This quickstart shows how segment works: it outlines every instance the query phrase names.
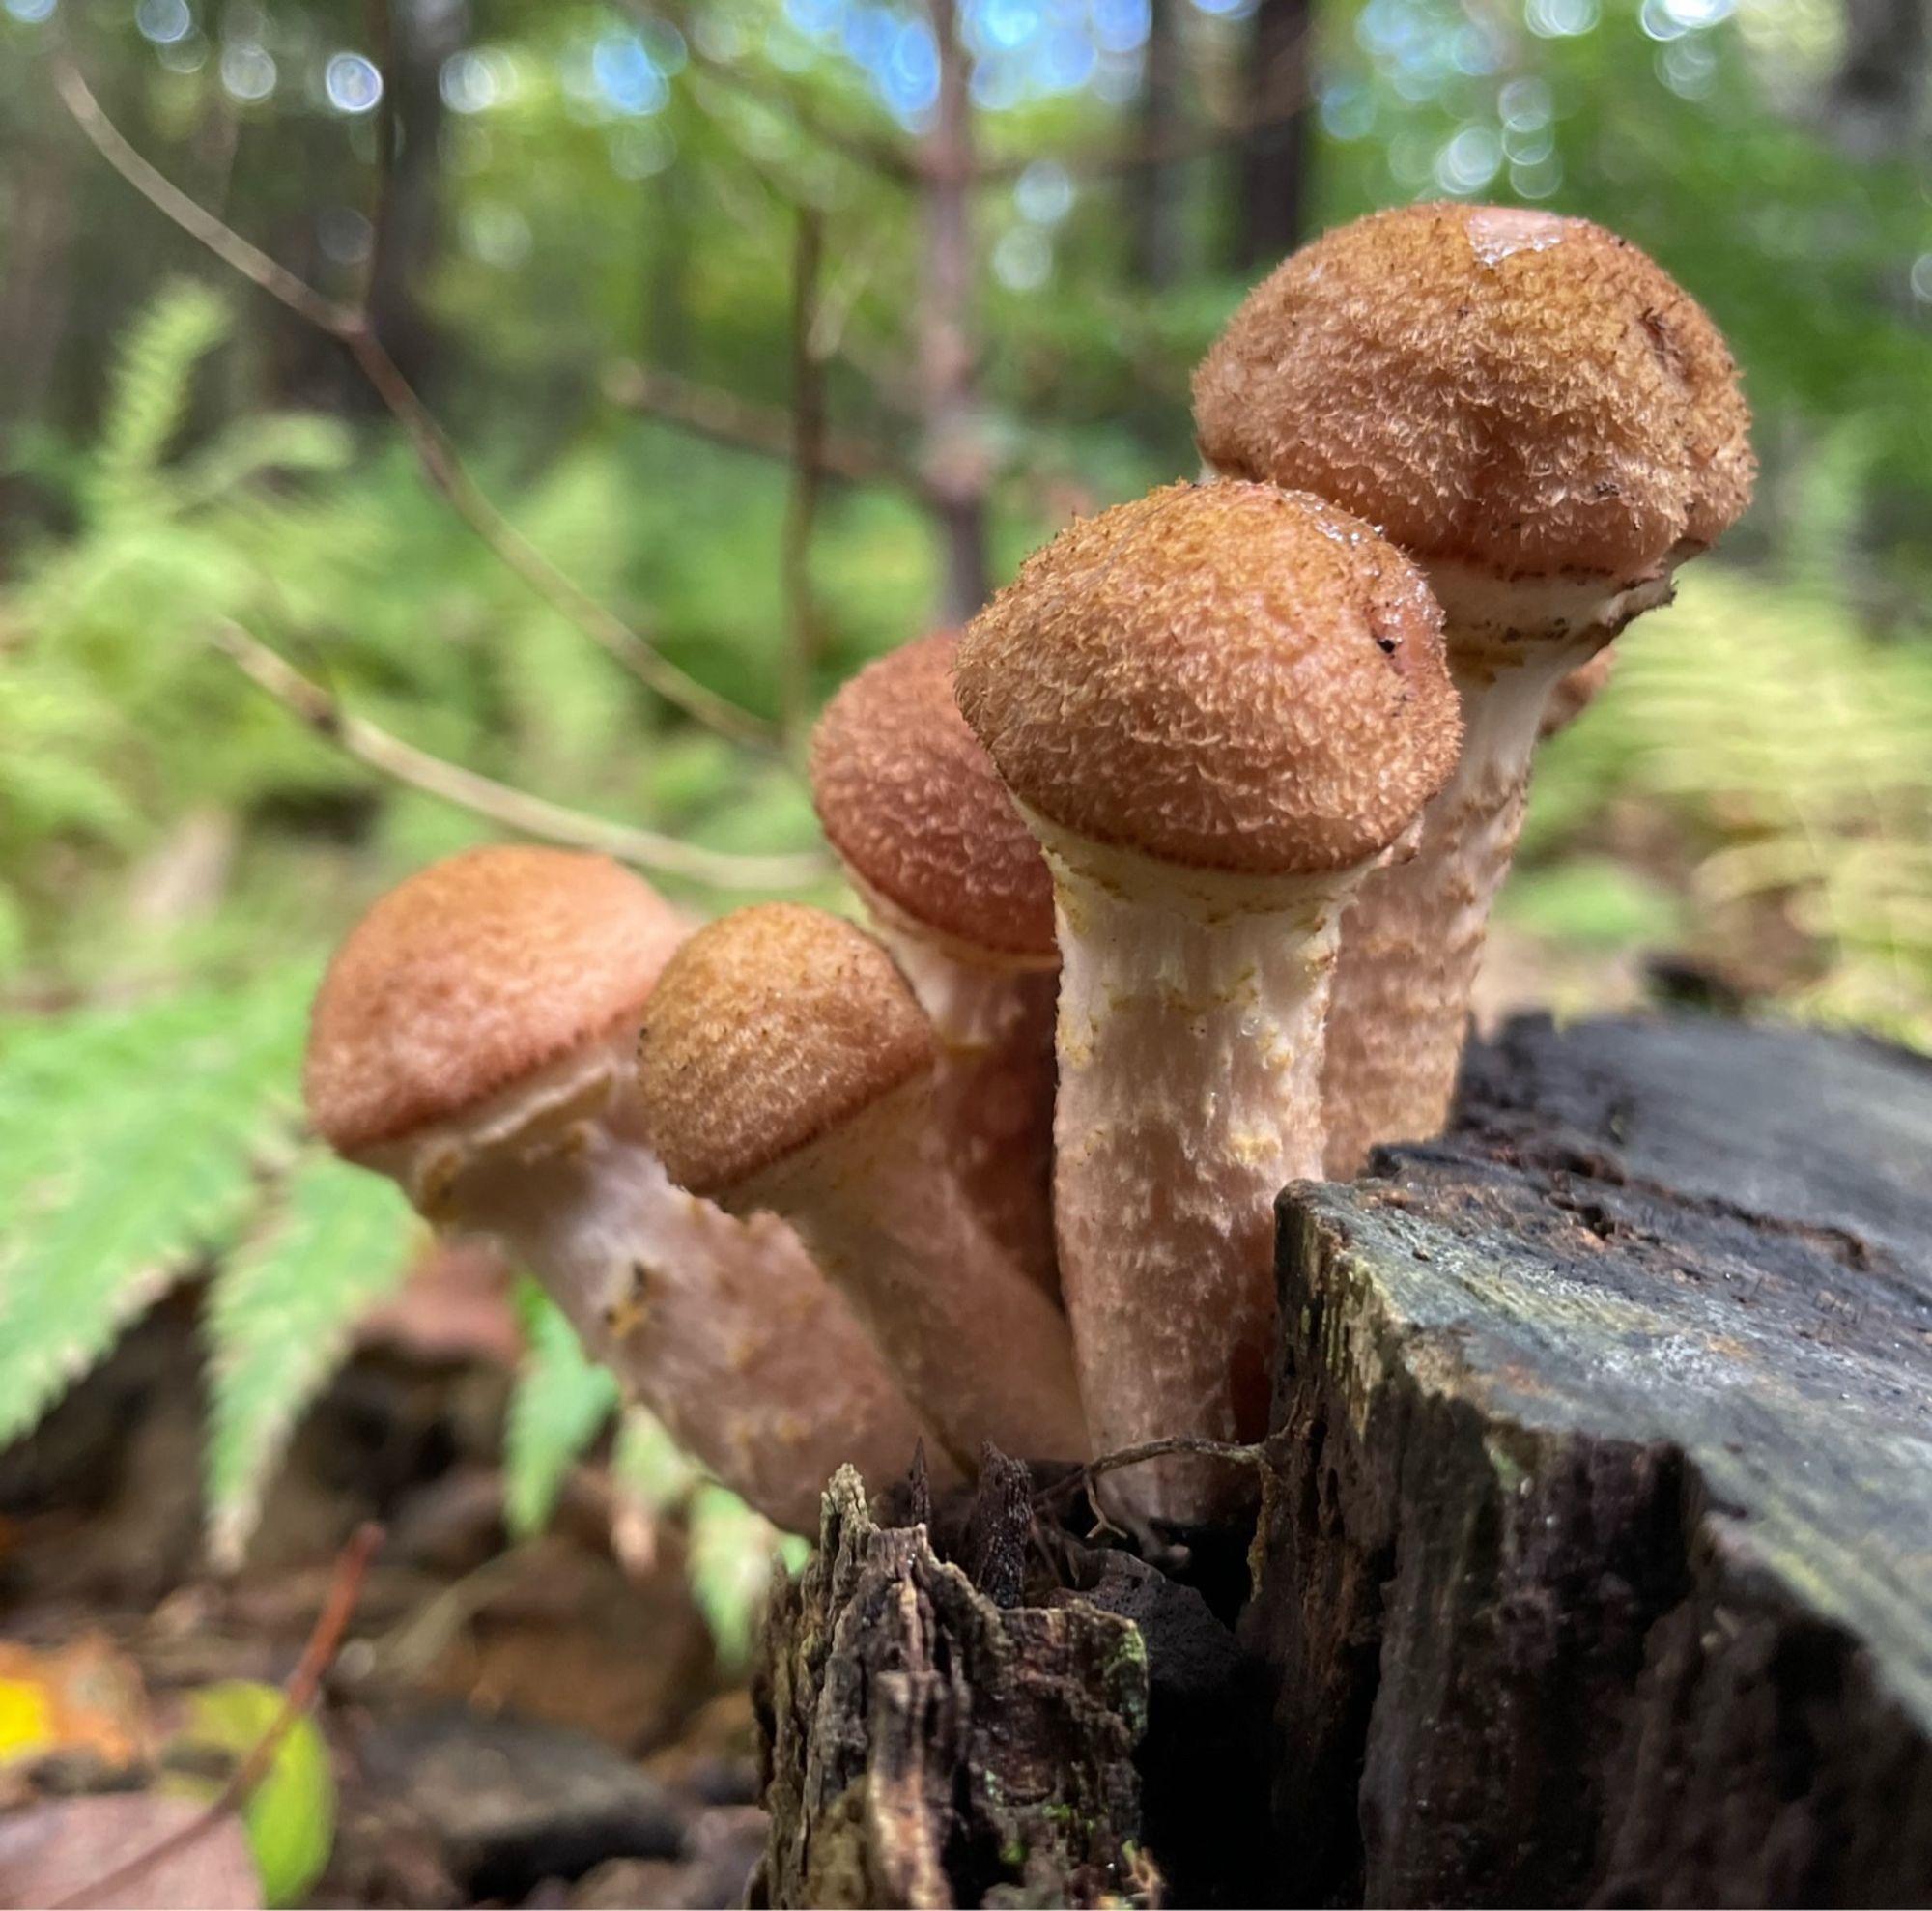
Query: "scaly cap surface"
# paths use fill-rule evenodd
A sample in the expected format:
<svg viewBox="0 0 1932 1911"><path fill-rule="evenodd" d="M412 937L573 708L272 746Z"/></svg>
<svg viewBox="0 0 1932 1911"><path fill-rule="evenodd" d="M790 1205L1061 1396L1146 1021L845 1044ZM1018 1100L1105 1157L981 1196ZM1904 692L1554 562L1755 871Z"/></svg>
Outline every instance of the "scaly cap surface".
<svg viewBox="0 0 1932 1911"><path fill-rule="evenodd" d="M675 910L639 876L603 858L543 847L494 846L456 855L411 877L379 899L345 939L327 967L313 1008L304 1073L305 1101L316 1127L338 1151L351 1155L450 1118L601 1036L639 1009L687 927Z"/></svg>
<svg viewBox="0 0 1932 1911"><path fill-rule="evenodd" d="M1171 486L1070 527L1035 556L964 634L955 670L959 705L1013 793L1045 818L1091 840L1193 869L1264 875L1339 870L1390 844L1454 768L1460 737L1457 699L1442 659L1440 613L1416 567L1365 525L1316 498L1259 483Z"/></svg>
<svg viewBox="0 0 1932 1911"><path fill-rule="evenodd" d="M1756 469L1747 442L1748 415L1728 347L1705 312L1642 251L1591 222L1538 211L1435 203L1378 214L1332 231L1291 256L1246 299L1193 378L1197 440L1217 471L1313 490L1363 517L1418 558L1466 563L1507 577L1577 571L1629 580L1655 568L1676 546L1707 547L1748 503Z"/></svg>
<svg viewBox="0 0 1932 1911"><path fill-rule="evenodd" d="M937 1049L931 1027L885 950L852 924L808 906L781 903L742 908L700 928L668 963L651 998L639 1044L639 1077L649 1136L672 1180L695 1194L718 1196L829 1133L932 1067Z"/></svg>
<svg viewBox="0 0 1932 1911"><path fill-rule="evenodd" d="M989 756L959 714L952 687L957 634L941 632L908 644L870 665L846 684L828 705L813 735L810 770L814 805L832 846L864 884L917 924L960 943L1006 956L1050 957L1056 953L1051 880L1039 847L1014 810Z"/></svg>

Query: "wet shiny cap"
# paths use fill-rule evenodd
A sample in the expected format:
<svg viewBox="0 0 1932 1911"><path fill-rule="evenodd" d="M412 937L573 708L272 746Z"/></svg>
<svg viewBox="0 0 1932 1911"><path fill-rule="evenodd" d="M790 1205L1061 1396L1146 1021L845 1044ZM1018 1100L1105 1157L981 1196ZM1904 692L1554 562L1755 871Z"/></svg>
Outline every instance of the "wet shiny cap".
<svg viewBox="0 0 1932 1911"><path fill-rule="evenodd" d="M1649 574L1676 548L1709 546L1746 508L1755 479L1747 410L1730 352L1707 314L1642 251L1591 222L1533 210L1431 204L1378 214L1333 231L1293 255L1250 294L1194 376L1195 427L1203 455L1218 471L1309 489L1362 516L1424 562L1460 561L1502 577L1570 573L1631 580Z"/></svg>
<svg viewBox="0 0 1932 1911"><path fill-rule="evenodd" d="M648 1007L639 1048L639 1079L649 1136L672 1180L695 1194L719 1196L836 1129L933 1067L937 1047L930 1025L885 950L854 925L818 910L790 903L742 908L700 928L668 964Z"/></svg>
<svg viewBox="0 0 1932 1911"><path fill-rule="evenodd" d="M952 684L957 634L942 632L906 645L861 670L828 705L813 735L810 769L814 804L830 842L860 881L915 924L972 948L1008 957L1051 958L1056 952L1051 880L1040 850L1015 811L989 756L959 714Z"/></svg>
<svg viewBox="0 0 1932 1911"><path fill-rule="evenodd" d="M1461 743L1457 699L1442 659L1440 613L1416 567L1364 524L1315 498L1258 484L1176 485L1073 525L1037 555L964 634L955 670L959 705L1015 795L1049 821L1093 841L1193 869L1255 875L1345 870L1388 846L1449 776Z"/></svg>
<svg viewBox="0 0 1932 1911"><path fill-rule="evenodd" d="M603 858L547 848L497 845L457 855L411 877L378 900L346 938L329 964L314 1003L303 1076L309 1118L332 1147L351 1155L450 1118L598 1038L638 1013L688 927L674 909L639 876Z"/></svg>

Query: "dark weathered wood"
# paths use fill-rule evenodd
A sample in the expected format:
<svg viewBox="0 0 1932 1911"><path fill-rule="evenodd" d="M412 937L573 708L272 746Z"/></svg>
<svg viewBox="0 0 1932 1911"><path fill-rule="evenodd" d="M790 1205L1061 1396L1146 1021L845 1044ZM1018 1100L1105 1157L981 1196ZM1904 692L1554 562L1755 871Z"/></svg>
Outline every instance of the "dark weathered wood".
<svg viewBox="0 0 1932 1911"><path fill-rule="evenodd" d="M1294 1901L1725 1903L1932 1900L1932 1066L1873 1043L1683 1018L1554 1029L1525 1022L1469 1061L1456 1127L1443 1143L1389 1153L1360 1184L1293 1188L1282 1203L1283 1343L1256 1598L1245 1625L1273 1669L1276 1893Z"/></svg>
<svg viewBox="0 0 1932 1911"><path fill-rule="evenodd" d="M1014 1604L1021 1590L999 1507L1013 1498L1011 1480L996 1469L996 1495L968 1539L988 1590L933 1552L926 1526L879 1526L870 1516L858 1475L843 1469L827 1492L819 1551L801 1577L781 1589L766 1627L756 1691L773 1834L754 1902L809 1906L1152 1903L1159 1879L1140 1848L1140 1785L1132 1755L1146 1726L1150 1680L1140 1633L1131 1621L1079 1598L1048 1606ZM1031 1518L1024 1490L1013 1509L1024 1534Z"/></svg>

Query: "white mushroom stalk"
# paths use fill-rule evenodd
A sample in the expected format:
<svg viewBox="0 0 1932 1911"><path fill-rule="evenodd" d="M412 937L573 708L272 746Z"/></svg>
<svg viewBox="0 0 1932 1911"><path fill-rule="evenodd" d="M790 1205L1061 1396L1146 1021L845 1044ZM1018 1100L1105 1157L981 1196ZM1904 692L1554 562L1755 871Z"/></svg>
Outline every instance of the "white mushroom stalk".
<svg viewBox="0 0 1932 1911"><path fill-rule="evenodd" d="M1467 738L1463 767L1428 812L1414 853L1370 877L1344 919L1324 1077L1330 1176L1355 1175L1372 1145L1438 1133L1449 1108L1489 916L1518 837L1534 743L1559 688L1639 613L1669 600L1674 565L1709 546L1748 502L1754 471L1736 367L1709 317L1644 254L1590 222L1521 209L1437 205L1403 208L1339 228L1292 257L1250 295L1194 376L1197 438L1207 462L1218 471L1306 488L1374 522L1423 567L1439 600Z"/></svg>
<svg viewBox="0 0 1932 1911"><path fill-rule="evenodd" d="M1351 887L1410 823L1452 767L1458 735L1435 605L1415 569L1363 525L1313 499L1260 485L1174 486L1064 531L967 630L957 664L958 700L1042 846L1053 877L1062 963L1055 1193L1062 1278L1090 1428L1100 1451L1177 1436L1222 1441L1258 1439L1265 1427L1274 1339L1273 1202L1288 1181L1321 1172L1322 1029L1339 911ZM1135 1527L1200 1525L1234 1511L1252 1480L1215 1460L1177 1456L1109 1475L1097 1489L1110 1514Z"/></svg>
<svg viewBox="0 0 1932 1911"><path fill-rule="evenodd" d="M1638 611L1669 596L1668 579L1598 605L1604 621L1526 644L1444 620L1449 666L1463 718L1463 750L1450 781L1426 809L1414 844L1371 873L1345 919L1327 1027L1325 1173L1335 1180L1355 1176L1377 1141L1433 1136L1443 1127L1452 1101L1491 915L1510 868L1526 806L1534 750L1548 730L1553 698Z"/></svg>
<svg viewBox="0 0 1932 1911"><path fill-rule="evenodd" d="M958 638L943 631L903 646L861 670L829 704L814 732L810 761L814 802L826 831L882 940L895 957L939 1037L932 1111L961 1184L999 1243L1045 1293L1059 1292L1052 1213L1053 1008L1058 965L1049 880L1037 848L1015 814L989 758L957 711L952 681Z"/></svg>
<svg viewBox="0 0 1932 1911"><path fill-rule="evenodd" d="M1051 1201L1053 1112L1055 1089L1054 1031L1060 961L1003 959L989 952L968 952L910 927L894 907L855 881L881 942L889 949L933 1026L939 1046L932 1088L931 1121L942 1135L959 1185L1000 1246L1041 1291L1057 1298L1059 1287Z"/></svg>
<svg viewBox="0 0 1932 1911"><path fill-rule="evenodd" d="M1217 1441L1249 1438L1270 1377L1275 1319L1271 1270L1276 1195L1293 1181L1321 1177L1323 1140L1320 1097L1324 1016L1342 906L1368 866L1319 875L1265 879L1176 870L1082 841L1029 813L1052 870L1065 947L1059 1013L1058 1221L1087 1390L1090 1433L1096 1452L1114 1451L1178 1427ZM1171 1456L1135 1469L1135 1514L1177 1521L1224 1499L1232 1484L1225 1465ZM1150 1308L1145 1301L1185 1270L1185 1306Z"/></svg>
<svg viewBox="0 0 1932 1911"><path fill-rule="evenodd" d="M342 1155L396 1181L440 1231L491 1239L546 1287L598 1356L709 1470L781 1526L812 1531L824 1481L848 1460L881 1480L904 1470L923 1431L848 1308L787 1232L773 1222L740 1223L670 1184L643 1131L633 1077L637 1023L660 969L685 930L681 920L639 879L600 859L549 850L493 848L437 864L381 899L338 950L316 1002L305 1083L312 1119Z"/></svg>
<svg viewBox="0 0 1932 1911"><path fill-rule="evenodd" d="M450 1133L435 1137L405 1184L422 1183L418 1205L447 1233L489 1240L540 1283L576 1328L589 1355L615 1373L627 1398L645 1404L681 1445L741 1497L787 1531L813 1532L824 1481L848 1460L881 1483L904 1470L923 1433L854 1315L789 1228L767 1212L741 1220L673 1185L646 1140L634 1082L636 1033L628 1027L570 1065L569 1111L469 1146ZM941 1452L930 1456L941 1480L951 1472Z"/></svg>
<svg viewBox="0 0 1932 1911"><path fill-rule="evenodd" d="M1003 1250L963 1190L930 1106L936 1046L931 1027L885 951L852 925L815 910L781 904L741 910L706 927L670 962L653 997L639 1053L639 1080L645 1120L674 1180L737 1213L777 1212L796 1228L825 1273L846 1296L891 1368L961 1469L974 1471L984 1440L1021 1458L1087 1457L1066 1321Z"/></svg>

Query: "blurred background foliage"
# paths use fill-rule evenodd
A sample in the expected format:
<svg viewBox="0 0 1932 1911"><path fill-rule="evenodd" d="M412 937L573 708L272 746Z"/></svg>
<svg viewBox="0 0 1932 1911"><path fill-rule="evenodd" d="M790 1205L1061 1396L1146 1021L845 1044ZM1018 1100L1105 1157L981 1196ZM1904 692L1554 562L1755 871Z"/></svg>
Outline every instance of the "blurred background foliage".
<svg viewBox="0 0 1932 1911"><path fill-rule="evenodd" d="M1705 302L1736 346L1755 412L1764 480L1747 523L1627 640L1611 688L1546 755L1489 982L1489 1001L1577 1009L1673 994L1854 1023L1932 1049L1932 185L1925 10L1913 0L659 0L534 6L500 0L0 0L0 1440L20 1433L155 1290L188 1266L213 1267L214 1420L206 1462L217 1551L243 1545L267 1469L362 1304L400 1276L412 1241L399 1200L316 1156L295 1127L295 1063L315 966L363 903L406 871L499 827L374 773L260 692L209 640L238 622L356 715L440 757L584 813L729 852L810 850L816 837L797 764L804 719L853 668L965 607L976 563L994 584L1065 518L1191 469L1187 373L1247 285L1301 235L1377 206L1445 193L1595 215L1651 251ZM701 684L783 730L766 750L724 740L653 696L450 508L340 346L227 271L89 150L56 87L68 57L136 149L230 227L369 321L518 534ZM513 1521L538 1524L568 1457L609 1433L613 1403L533 1302L529 1383L512 1420ZM650 1491L735 1519L658 1456ZM734 898L667 878L697 909Z"/></svg>

